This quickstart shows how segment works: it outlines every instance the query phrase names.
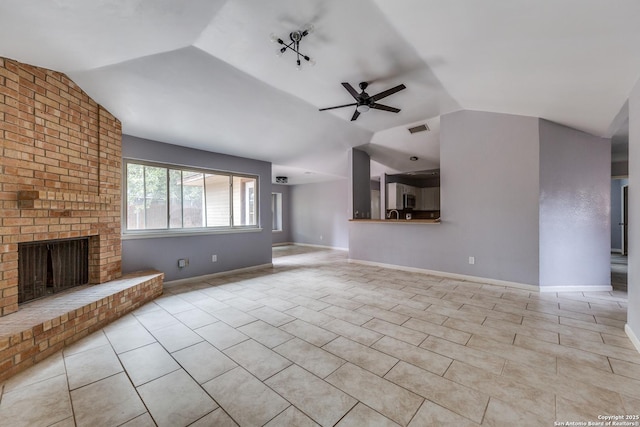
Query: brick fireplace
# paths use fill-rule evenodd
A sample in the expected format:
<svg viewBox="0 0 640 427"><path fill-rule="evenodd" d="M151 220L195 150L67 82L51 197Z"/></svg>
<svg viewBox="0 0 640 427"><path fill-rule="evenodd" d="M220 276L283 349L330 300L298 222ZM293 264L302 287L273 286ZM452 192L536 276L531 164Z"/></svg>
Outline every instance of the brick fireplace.
<svg viewBox="0 0 640 427"><path fill-rule="evenodd" d="M121 123L63 74L0 57L0 382L38 362L162 294L163 274L157 271L137 272L121 277ZM79 261L75 256L61 256L75 251L81 254L83 265L77 279L68 279L72 272L63 270ZM26 295L35 299L56 291L65 291L18 306L20 282L23 301Z"/></svg>
<svg viewBox="0 0 640 427"><path fill-rule="evenodd" d="M18 311L18 247L19 243L89 237L89 283L96 284L110 281L121 277L121 146L122 134L120 121L93 100L64 74L18 62L0 57L0 226L0 317Z"/></svg>

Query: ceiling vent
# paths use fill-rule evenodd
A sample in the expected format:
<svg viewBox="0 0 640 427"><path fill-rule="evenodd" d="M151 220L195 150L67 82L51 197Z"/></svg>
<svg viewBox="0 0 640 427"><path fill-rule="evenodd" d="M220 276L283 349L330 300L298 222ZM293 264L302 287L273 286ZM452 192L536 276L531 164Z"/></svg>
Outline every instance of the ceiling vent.
<svg viewBox="0 0 640 427"><path fill-rule="evenodd" d="M288 181L288 177L284 176L276 176L276 183L281 184L286 184Z"/></svg>
<svg viewBox="0 0 640 427"><path fill-rule="evenodd" d="M413 134L430 130L428 126L426 124L422 124L411 128L408 128L408 131L412 134Z"/></svg>

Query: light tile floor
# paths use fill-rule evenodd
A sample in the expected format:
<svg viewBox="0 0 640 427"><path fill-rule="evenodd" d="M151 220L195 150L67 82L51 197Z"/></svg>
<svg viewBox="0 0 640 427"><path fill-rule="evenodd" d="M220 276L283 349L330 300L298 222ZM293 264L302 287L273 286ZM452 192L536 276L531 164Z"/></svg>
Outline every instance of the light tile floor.
<svg viewBox="0 0 640 427"><path fill-rule="evenodd" d="M454 425L554 426L554 421L594 422L602 415L640 414L640 356L623 331L626 315L626 293L621 291L589 293L538 294L515 289L348 263L344 252L304 247L274 247L274 268L169 287L161 297L4 383L0 403L0 425L21 426L316 426L413 426Z"/></svg>

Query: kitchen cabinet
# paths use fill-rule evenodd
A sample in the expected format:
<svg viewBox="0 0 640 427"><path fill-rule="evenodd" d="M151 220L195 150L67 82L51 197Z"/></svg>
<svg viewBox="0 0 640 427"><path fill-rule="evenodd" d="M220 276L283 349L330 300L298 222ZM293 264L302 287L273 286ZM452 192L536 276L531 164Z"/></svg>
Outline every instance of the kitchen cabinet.
<svg viewBox="0 0 640 427"><path fill-rule="evenodd" d="M402 184L393 183L389 183L391 184L387 184L387 189L386 196L387 202L386 209L402 209L402 189L397 187Z"/></svg>
<svg viewBox="0 0 640 427"><path fill-rule="evenodd" d="M399 184L397 185L400 185L403 191L401 192L404 194L409 194L415 196L417 196L417 194L420 190L420 189L409 185Z"/></svg>
<svg viewBox="0 0 640 427"><path fill-rule="evenodd" d="M428 187L420 189L421 193L421 197L419 198L419 202L418 209L420 210L429 211L440 210L440 187Z"/></svg>
<svg viewBox="0 0 640 427"><path fill-rule="evenodd" d="M415 196L417 201L419 198L421 189L411 186L399 183L388 183L387 186L387 202L386 209L404 209L403 200L403 194L409 194Z"/></svg>
<svg viewBox="0 0 640 427"><path fill-rule="evenodd" d="M389 183L387 186L387 202L386 209L404 209L403 200L403 194L409 194L415 196L416 200L415 210L432 211L440 210L440 187L435 187L419 188L404 184L398 183Z"/></svg>

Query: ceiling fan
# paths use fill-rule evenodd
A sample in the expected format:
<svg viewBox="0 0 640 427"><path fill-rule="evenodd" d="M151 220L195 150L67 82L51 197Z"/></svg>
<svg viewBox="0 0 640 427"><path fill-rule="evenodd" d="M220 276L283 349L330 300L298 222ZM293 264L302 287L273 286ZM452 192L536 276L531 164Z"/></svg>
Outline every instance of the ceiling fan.
<svg viewBox="0 0 640 427"><path fill-rule="evenodd" d="M365 91L368 86L368 82L362 82L358 85L363 92L359 93L348 83L343 81L342 85L351 95L357 102L348 104L325 108L320 109L319 111L323 111L351 106L356 106L356 109L350 121L354 121L359 117L360 113L365 112L372 108L389 112L398 113L400 109L375 102L402 90L406 88L405 84L401 84L392 88L372 96L368 95Z"/></svg>

